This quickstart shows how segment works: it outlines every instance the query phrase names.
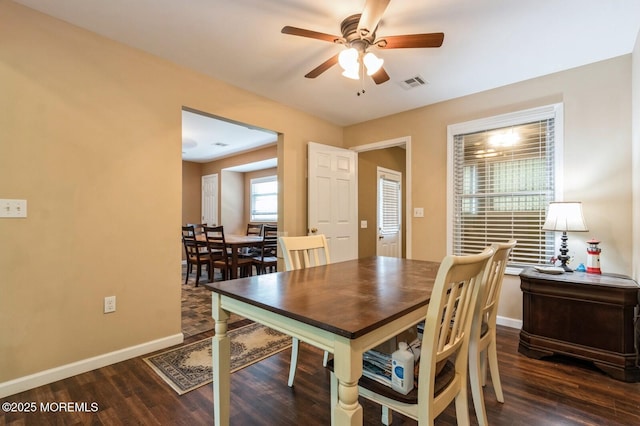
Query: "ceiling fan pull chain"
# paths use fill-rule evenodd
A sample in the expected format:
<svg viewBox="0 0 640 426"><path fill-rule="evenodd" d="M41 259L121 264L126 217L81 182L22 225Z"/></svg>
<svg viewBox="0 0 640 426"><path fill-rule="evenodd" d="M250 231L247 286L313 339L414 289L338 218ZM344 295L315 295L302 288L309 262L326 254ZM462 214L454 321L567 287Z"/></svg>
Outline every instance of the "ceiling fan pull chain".
<svg viewBox="0 0 640 426"><path fill-rule="evenodd" d="M364 65L363 67L361 63L360 69L361 73L360 83L361 81L361 91L357 92L357 96L361 96L361 95L365 94L364 83L365 85L365 80L364 75L365 77Z"/></svg>

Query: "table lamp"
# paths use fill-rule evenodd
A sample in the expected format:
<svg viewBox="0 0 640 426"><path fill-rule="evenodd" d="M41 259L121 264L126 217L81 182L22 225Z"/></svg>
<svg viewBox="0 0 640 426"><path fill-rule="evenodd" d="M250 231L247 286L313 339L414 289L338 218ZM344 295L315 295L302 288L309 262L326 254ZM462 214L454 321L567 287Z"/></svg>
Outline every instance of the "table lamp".
<svg viewBox="0 0 640 426"><path fill-rule="evenodd" d="M567 232L584 232L588 231L583 215L581 202L550 202L546 220L542 227L543 230L552 231L562 231L560 254L557 259L561 261L561 267L567 272L573 272L571 268L567 266L567 261L569 260L567 244Z"/></svg>

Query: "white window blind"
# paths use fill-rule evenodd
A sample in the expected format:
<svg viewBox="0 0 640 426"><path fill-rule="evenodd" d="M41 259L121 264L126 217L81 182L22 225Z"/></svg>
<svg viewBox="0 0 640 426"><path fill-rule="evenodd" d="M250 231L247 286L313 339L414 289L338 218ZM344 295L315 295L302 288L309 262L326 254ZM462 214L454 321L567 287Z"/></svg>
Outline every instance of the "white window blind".
<svg viewBox="0 0 640 426"><path fill-rule="evenodd" d="M556 192L556 118L552 113L550 116L507 126L462 133L453 134L453 204L452 243L453 253L457 255L475 254L494 242L505 242L512 238L519 240L509 261L513 264L545 264L554 253L554 234L541 229L545 219L549 202L554 201Z"/></svg>
<svg viewBox="0 0 640 426"><path fill-rule="evenodd" d="M268 177L258 178L251 180L251 221L262 222L277 222L278 187L276 175Z"/></svg>
<svg viewBox="0 0 640 426"><path fill-rule="evenodd" d="M400 181L387 179L383 177L379 180L380 184L379 192L381 196L381 202L379 202L380 227L379 233L383 235L386 234L393 234L397 233L401 226L400 217Z"/></svg>

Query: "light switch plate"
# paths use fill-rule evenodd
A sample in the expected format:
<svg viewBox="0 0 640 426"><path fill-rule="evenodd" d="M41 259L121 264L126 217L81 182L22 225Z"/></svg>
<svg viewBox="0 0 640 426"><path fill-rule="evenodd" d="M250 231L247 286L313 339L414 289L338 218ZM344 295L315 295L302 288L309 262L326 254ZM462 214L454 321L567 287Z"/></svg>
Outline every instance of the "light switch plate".
<svg viewBox="0 0 640 426"><path fill-rule="evenodd" d="M424 209L422 208L417 208L419 207L415 208L414 209L414 217L424 217Z"/></svg>
<svg viewBox="0 0 640 426"><path fill-rule="evenodd" d="M27 218L27 200L21 199L0 199L0 218Z"/></svg>
<svg viewBox="0 0 640 426"><path fill-rule="evenodd" d="M368 223L367 220L361 220L360 222L360 226L363 230L364 229L368 227Z"/></svg>

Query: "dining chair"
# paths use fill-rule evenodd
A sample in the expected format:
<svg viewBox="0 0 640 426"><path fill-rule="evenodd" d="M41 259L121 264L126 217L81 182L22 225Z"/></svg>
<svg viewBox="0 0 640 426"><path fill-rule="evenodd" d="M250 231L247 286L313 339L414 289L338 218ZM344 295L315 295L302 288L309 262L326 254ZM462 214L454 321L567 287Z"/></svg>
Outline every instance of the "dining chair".
<svg viewBox="0 0 640 426"><path fill-rule="evenodd" d="M196 235L198 235L203 234L204 230L204 227L207 226L207 223L187 223L186 226L192 226L194 229Z"/></svg>
<svg viewBox="0 0 640 426"><path fill-rule="evenodd" d="M263 230L263 224L248 223L247 225L246 236L262 236ZM247 257L252 258L259 254L261 245L259 242L256 246L246 247L241 250L240 257Z"/></svg>
<svg viewBox="0 0 640 426"><path fill-rule="evenodd" d="M286 237L279 237L282 253L285 263L285 269L288 271L323 265L330 263L330 259L327 241L323 234L318 235ZM292 350L288 382L288 386L292 387L294 382L299 348L299 340L294 337L292 341ZM328 352L324 351L323 366L327 367L328 357Z"/></svg>
<svg viewBox="0 0 640 426"><path fill-rule="evenodd" d="M185 226L182 226L182 239L187 265L187 269L185 277L185 286L188 282L188 279L195 265L196 271L195 286L199 286L199 280L202 273L202 268L206 267L209 281L211 280L212 274L210 255L205 241L198 241L196 238L196 232L193 225L189 225Z"/></svg>
<svg viewBox="0 0 640 426"><path fill-rule="evenodd" d="M439 267L427 310L420 357L417 366L417 388L404 395L373 379L362 376L358 384L359 395L382 405L382 424L391 425L392 412L396 411L417 421L419 425L433 425L436 417L455 401L457 425L469 425L469 414L467 389L468 355L471 327L479 295L484 284L484 272L494 252L490 246L478 254L462 256L446 256ZM338 384L333 370L331 376L332 414L337 403Z"/></svg>
<svg viewBox="0 0 640 426"><path fill-rule="evenodd" d="M253 263L256 268L256 273L260 274L277 271L277 246L278 242L277 227L278 226L264 225L263 230L263 240L256 254L253 258Z"/></svg>
<svg viewBox="0 0 640 426"><path fill-rule="evenodd" d="M246 234L247 236L251 235L258 236L262 235L263 229L263 224L258 224L250 223L248 224L247 225L247 229Z"/></svg>
<svg viewBox="0 0 640 426"><path fill-rule="evenodd" d="M517 242L516 240L511 240L506 243L495 243L491 245L494 251L492 259L486 269L483 292L480 297L479 308L476 313L472 329L469 351L469 375L475 411L480 426L484 426L488 424L482 386L486 384L487 365L488 361L491 378L496 398L501 403L505 403L499 375L497 355L496 334L496 322L499 299L506 266L510 255Z"/></svg>
<svg viewBox="0 0 640 426"><path fill-rule="evenodd" d="M204 232L209 251L211 262L211 272L209 276L209 281L213 283L215 269L220 269L223 281L229 279L232 265L224 233L224 225L210 227L204 226ZM238 267L241 272L241 276L246 276L251 275L252 259L239 257L238 260Z"/></svg>

